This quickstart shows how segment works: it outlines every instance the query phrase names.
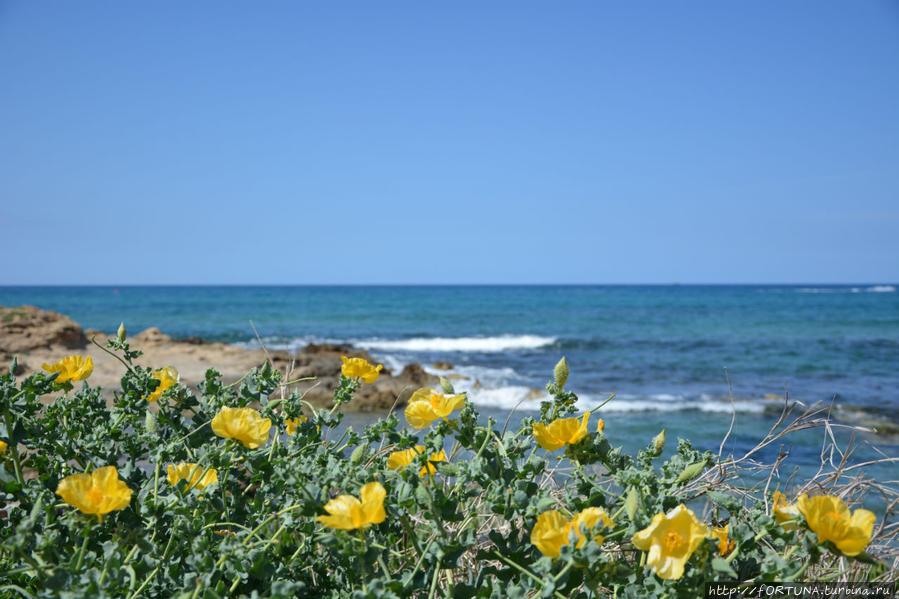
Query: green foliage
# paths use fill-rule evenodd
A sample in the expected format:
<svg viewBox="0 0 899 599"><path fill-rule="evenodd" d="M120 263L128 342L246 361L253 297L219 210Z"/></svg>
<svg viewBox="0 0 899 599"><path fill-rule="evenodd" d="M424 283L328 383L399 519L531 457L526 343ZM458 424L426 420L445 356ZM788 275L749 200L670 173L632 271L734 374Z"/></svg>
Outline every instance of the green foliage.
<svg viewBox="0 0 899 599"><path fill-rule="evenodd" d="M808 568L834 552L804 527L788 530L775 523L762 502L696 484L716 459L681 439L675 453L660 463L664 437L658 437L634 457L626 454L601 432L592 432L564 452L569 461L536 447L527 417L519 430L499 431L492 420L483 425L470 402L453 420L438 421L420 437L391 414L357 432L347 428L338 436L342 406L351 401L361 382L341 376L331 411L312 408L299 393L280 395L281 374L266 364L227 386L217 371L209 370L196 395L179 384L165 390L156 404L145 399L160 385L152 370L137 366L123 330L106 347L120 356L126 370L110 407L98 389L84 383L77 391L40 373L18 382L12 372L0 378L0 436L9 446L0 457L0 503L5 521L0 530L0 594L40 597L352 597L356 598L447 597L469 598L506 597L695 597L713 580L800 580ZM687 500L728 514L729 536L737 547L722 557L712 539L700 543L679 580L663 580L652 572L630 538L660 514ZM64 503L54 492L63 477L113 464L133 493L129 506L97 520ZM564 545L557 560L544 556L530 540L539 514L552 509L570 515L590 507L604 508L614 522L600 541ZM340 493L353 495L373 480L386 488L384 522L351 532L331 529L317 521L328 501ZM209 424L222 407L253 407L272 422L273 437L256 450L216 436ZM563 389L569 374L564 359L557 367L539 417L544 423L576 413L577 395ZM218 472L218 482L200 490L167 481L167 465L188 461ZM387 468L389 454L418 444L427 447L406 469ZM436 463L436 475L420 477L430 454L445 450L449 461ZM862 553L872 572L884 571L879 561ZM307 417L287 436L286 421Z"/></svg>

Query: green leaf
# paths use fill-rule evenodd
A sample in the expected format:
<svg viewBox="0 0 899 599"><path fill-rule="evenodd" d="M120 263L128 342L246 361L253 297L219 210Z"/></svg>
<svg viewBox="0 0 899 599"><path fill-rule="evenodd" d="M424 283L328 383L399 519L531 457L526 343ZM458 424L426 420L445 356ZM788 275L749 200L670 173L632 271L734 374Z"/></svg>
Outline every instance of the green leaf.
<svg viewBox="0 0 899 599"><path fill-rule="evenodd" d="M739 578L737 573L726 560L720 557L714 557L711 562L712 569L717 572L728 575L734 579Z"/></svg>

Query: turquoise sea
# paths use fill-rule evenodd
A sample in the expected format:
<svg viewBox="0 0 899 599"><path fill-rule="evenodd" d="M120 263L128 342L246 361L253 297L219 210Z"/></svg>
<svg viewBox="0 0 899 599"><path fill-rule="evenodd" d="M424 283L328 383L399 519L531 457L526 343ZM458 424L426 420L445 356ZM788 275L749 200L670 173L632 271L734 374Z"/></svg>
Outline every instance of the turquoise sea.
<svg viewBox="0 0 899 599"><path fill-rule="evenodd" d="M196 336L243 345L255 345L251 320L268 346L293 348L320 341L348 343L365 349L392 370L417 361L432 370L436 361L448 362L482 413L504 421L512 407L519 406L513 421L534 411L555 363L564 355L572 368L568 386L579 394L584 409L595 405L614 392L617 397L601 410L609 438L631 448L643 446L663 427L671 445L679 435L715 452L731 421L730 380L737 422L724 452L741 453L756 445L777 417L784 395L807 404L824 402L840 422L899 426L899 295L895 283L865 285L669 286L386 286L0 287L0 305L29 304L66 313L84 327L113 331L123 319L132 333L154 325L176 337ZM788 477L793 467L807 469L818 462L824 436L821 431L806 431L757 454L760 460L773 460L782 449L791 451L781 476ZM885 454L899 456L898 436L857 433L856 462ZM899 479L899 465L870 471L877 478ZM847 442L851 431L838 429L838 440Z"/></svg>

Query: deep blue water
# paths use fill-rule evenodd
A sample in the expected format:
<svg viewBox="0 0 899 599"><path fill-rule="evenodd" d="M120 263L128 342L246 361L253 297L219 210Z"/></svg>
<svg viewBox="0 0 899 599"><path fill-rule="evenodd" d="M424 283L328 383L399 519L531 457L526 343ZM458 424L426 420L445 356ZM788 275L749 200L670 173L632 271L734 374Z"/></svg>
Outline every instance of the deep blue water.
<svg viewBox="0 0 899 599"><path fill-rule="evenodd" d="M715 450L731 418L726 366L738 410L736 433L726 449L734 451L750 447L763 435L784 392L805 403L830 402L837 411L851 408L881 419L899 422L899 294L891 283L865 285L729 286L485 286L167 287L0 287L0 305L30 304L68 314L84 327L114 331L122 319L133 334L153 325L176 337L195 335L232 343L255 344L250 319L268 345L292 347L323 340L349 342L366 349L392 369L412 361L430 365L439 360L453 363L453 372L469 378L457 382L484 411L504 420L509 408L525 400L518 410L533 409L557 359L566 355L572 371L568 386L579 393L586 408L614 393L618 396L602 410L610 437L619 430L622 443L640 447L664 426L672 440L679 434ZM822 436L817 432L794 438L794 459L803 465L816 461ZM860 435L896 456L895 438ZM897 479L899 467L880 472ZM859 455L872 455L865 446Z"/></svg>

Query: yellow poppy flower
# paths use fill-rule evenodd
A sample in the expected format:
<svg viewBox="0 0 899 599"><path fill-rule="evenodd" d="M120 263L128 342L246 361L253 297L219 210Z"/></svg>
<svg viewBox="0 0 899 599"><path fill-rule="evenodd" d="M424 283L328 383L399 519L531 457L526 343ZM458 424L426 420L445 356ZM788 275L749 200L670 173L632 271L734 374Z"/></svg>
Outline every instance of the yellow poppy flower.
<svg viewBox="0 0 899 599"><path fill-rule="evenodd" d="M531 535L531 541L543 555L554 558L559 558L562 546L569 544L570 535L573 531L577 536L576 548L581 548L587 541L587 537L582 530L591 530L599 525L611 528L614 524L603 508L587 507L570 520L566 520L557 510L550 510L539 515ZM604 539L603 535L596 534L591 537L597 544L601 544Z"/></svg>
<svg viewBox="0 0 899 599"><path fill-rule="evenodd" d="M810 529L815 532L820 542L830 541L846 556L855 556L862 552L871 540L875 515L867 510L858 508L852 513L841 499L830 495L815 496L810 498L803 494L797 499L797 507L804 517Z"/></svg>
<svg viewBox="0 0 899 599"><path fill-rule="evenodd" d="M254 449L263 445L268 441L271 419L263 418L257 411L247 407L233 408L225 406L212 420L211 427L215 434L221 437L234 439L239 441L247 448Z"/></svg>
<svg viewBox="0 0 899 599"><path fill-rule="evenodd" d="M81 356L73 355L64 358L58 362L51 365L46 364L42 364L42 368L50 373L60 372L55 381L59 383L80 381L88 378L93 373L93 364L91 356Z"/></svg>
<svg viewBox="0 0 899 599"><path fill-rule="evenodd" d="M438 462L447 462L447 456L442 448L439 453L433 453L429 456L427 465L421 468L419 474L420 477L424 477L428 475L434 475L436 472L436 467L432 464Z"/></svg>
<svg viewBox="0 0 899 599"><path fill-rule="evenodd" d="M636 533L632 538L634 545L640 550L649 552L646 563L655 574L664 579L672 580L679 579L683 574L685 563L702 541L709 534L708 530L685 505L680 504L666 514L656 514L648 527Z"/></svg>
<svg viewBox="0 0 899 599"><path fill-rule="evenodd" d="M569 418L557 419L546 425L535 421L532 426L533 434L539 445L549 451L554 451L568 445L572 445L584 438L587 434L588 421L591 413L587 411L579 422L577 418Z"/></svg>
<svg viewBox="0 0 899 599"><path fill-rule="evenodd" d="M724 556L731 552L735 546L735 542L728 537L729 528L729 524L723 527L714 527L710 529L710 538L717 539L717 543L719 555Z"/></svg>
<svg viewBox="0 0 899 599"><path fill-rule="evenodd" d="M323 525L343 530L352 530L365 527L383 522L386 516L383 506L383 502L386 495L384 487L378 482L371 482L360 488L360 500L351 495L341 495L331 500L323 508L330 515L322 515L317 518Z"/></svg>
<svg viewBox="0 0 899 599"><path fill-rule="evenodd" d="M179 463L178 465L167 465L167 478L171 485L175 486L179 480L188 480L190 490L195 489L201 490L212 483L218 483L217 470L212 468L206 470L205 468L194 463Z"/></svg>
<svg viewBox="0 0 899 599"><path fill-rule="evenodd" d="M291 435L295 434L296 430L300 425L308 420L307 416L301 415L294 419L289 419L285 421L287 434Z"/></svg>
<svg viewBox="0 0 899 599"><path fill-rule="evenodd" d="M173 386L178 382L179 374L175 368L171 367L166 367L152 372L152 377L161 382L152 393L146 398L148 402L157 402L160 398L163 392Z"/></svg>
<svg viewBox="0 0 899 599"><path fill-rule="evenodd" d="M116 467L111 465L99 468L90 473L74 474L64 478L59 482L56 492L66 503L75 507L85 514L95 514L101 521L103 515L113 511L124 509L130 502L132 491L124 482L119 479Z"/></svg>
<svg viewBox="0 0 899 599"><path fill-rule="evenodd" d="M798 517L800 513L796 504L788 504L785 495L779 491L774 491L772 502L772 511L776 520L784 529L789 530L797 529L799 527L792 521Z"/></svg>
<svg viewBox="0 0 899 599"><path fill-rule="evenodd" d="M427 428L433 421L441 418L445 419L451 412L465 405L465 394L449 395L444 395L427 388L422 388L415 392L411 397L405 411L405 416L408 424L413 428L422 429Z"/></svg>
<svg viewBox="0 0 899 599"><path fill-rule="evenodd" d="M0 453L1 453L5 452L8 446L8 445L6 442L2 441L0 441Z"/></svg>
<svg viewBox="0 0 899 599"><path fill-rule="evenodd" d="M581 529L589 530L599 525L610 528L613 528L613 522L604 509L596 507L588 507L583 510L574 517L569 524L569 530L574 531L578 537L577 548L581 548L587 540ZM596 534L592 538L597 544L601 544L604 539L603 535Z"/></svg>
<svg viewBox="0 0 899 599"><path fill-rule="evenodd" d="M549 510L538 515L536 523L531 534L531 543L536 546L543 555L553 558L559 558L562 545L568 544L568 529L569 523L559 511Z"/></svg>
<svg viewBox="0 0 899 599"><path fill-rule="evenodd" d="M355 357L350 359L343 355L341 358L343 363L341 369L343 376L349 378L359 377L366 383L373 383L378 379L379 374L383 367L380 363L375 367L362 358Z"/></svg>
<svg viewBox="0 0 899 599"><path fill-rule="evenodd" d="M600 433L604 431L604 420L600 418L597 422L596 431L598 433Z"/></svg>
<svg viewBox="0 0 899 599"><path fill-rule="evenodd" d="M417 445L412 448L404 450L400 450L392 453L388 456L386 466L392 470L401 470L408 465L419 455L425 452L425 446L421 445Z"/></svg>

